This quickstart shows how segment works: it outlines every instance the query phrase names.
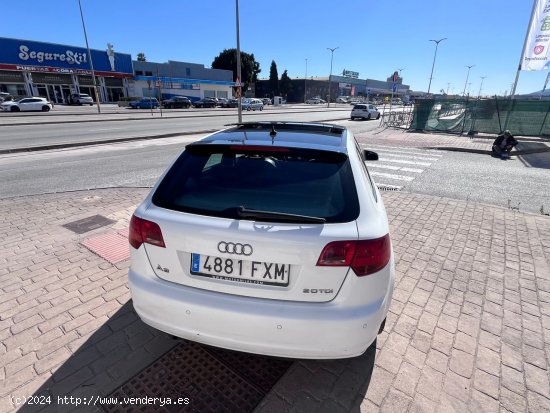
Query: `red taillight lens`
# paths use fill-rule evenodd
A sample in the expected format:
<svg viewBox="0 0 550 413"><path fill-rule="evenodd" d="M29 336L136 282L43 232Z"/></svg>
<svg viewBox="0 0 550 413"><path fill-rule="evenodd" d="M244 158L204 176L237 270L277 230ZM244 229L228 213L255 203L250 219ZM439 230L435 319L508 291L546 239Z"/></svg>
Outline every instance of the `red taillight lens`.
<svg viewBox="0 0 550 413"><path fill-rule="evenodd" d="M329 243L323 250L317 263L318 266L350 266L357 276L364 276L377 272L386 266L390 260L391 252L391 246L389 234L377 239L353 241L338 241Z"/></svg>
<svg viewBox="0 0 550 413"><path fill-rule="evenodd" d="M147 220L142 219L133 215L130 222L129 235L129 242L136 250L144 243L148 243L160 247L165 248L165 244L163 238L161 230L158 224Z"/></svg>

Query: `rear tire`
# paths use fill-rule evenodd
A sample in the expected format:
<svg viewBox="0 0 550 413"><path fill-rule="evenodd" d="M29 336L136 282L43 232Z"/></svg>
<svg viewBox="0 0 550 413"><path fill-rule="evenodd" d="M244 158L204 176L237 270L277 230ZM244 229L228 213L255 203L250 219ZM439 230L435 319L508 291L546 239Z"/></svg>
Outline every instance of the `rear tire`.
<svg viewBox="0 0 550 413"><path fill-rule="evenodd" d="M380 118L380 114L379 112L376 118L378 120Z"/></svg>
<svg viewBox="0 0 550 413"><path fill-rule="evenodd" d="M48 112L50 111L50 107L48 106L43 106L42 108L42 112Z"/></svg>
<svg viewBox="0 0 550 413"><path fill-rule="evenodd" d="M367 117L367 120L370 120L371 118L371 114L369 113Z"/></svg>
<svg viewBox="0 0 550 413"><path fill-rule="evenodd" d="M386 322L386 317L381 324L379 328L378 334L381 334L384 330Z"/></svg>
<svg viewBox="0 0 550 413"><path fill-rule="evenodd" d="M16 106L14 106L9 110L12 112L19 112L20 110L20 108Z"/></svg>

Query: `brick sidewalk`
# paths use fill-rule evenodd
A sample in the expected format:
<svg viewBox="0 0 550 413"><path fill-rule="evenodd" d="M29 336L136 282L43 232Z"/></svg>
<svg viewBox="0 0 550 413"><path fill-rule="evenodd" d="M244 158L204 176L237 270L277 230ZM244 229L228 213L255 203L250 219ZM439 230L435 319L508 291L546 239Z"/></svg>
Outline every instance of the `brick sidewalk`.
<svg viewBox="0 0 550 413"><path fill-rule="evenodd" d="M466 151L490 153L493 141L497 137L483 136L475 136L471 138L466 135L458 135L438 133L419 133L393 128L380 128L372 132L356 134L357 139L366 144L370 143L378 145L400 146L413 147L451 149ZM512 154L513 156L517 150L523 151L535 148L542 151L548 151L550 148L550 141L546 139L534 138L519 138L520 142Z"/></svg>
<svg viewBox="0 0 550 413"><path fill-rule="evenodd" d="M256 411L327 411L380 411L533 412L550 411L550 391L548 367L550 360L550 218L488 206L421 195L384 193L396 256L397 283L385 332L378 337L376 357L372 351L357 359L338 361L296 361L259 406ZM0 242L2 249L0 264L0 412L15 410L9 396L52 395L105 396L176 345L179 341L144 325L133 312L126 282L128 260L113 265L81 245L82 241L101 233L114 233L126 227L133 208L148 192L141 189L106 189L0 200ZM61 225L98 214L114 220L113 224L79 235ZM69 411L72 407L52 405L48 411Z"/></svg>

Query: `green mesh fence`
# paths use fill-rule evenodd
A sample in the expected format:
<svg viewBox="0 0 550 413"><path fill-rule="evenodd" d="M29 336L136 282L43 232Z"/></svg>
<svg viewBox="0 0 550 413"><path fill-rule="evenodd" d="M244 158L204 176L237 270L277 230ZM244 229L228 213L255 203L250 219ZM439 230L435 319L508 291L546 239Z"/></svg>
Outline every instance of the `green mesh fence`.
<svg viewBox="0 0 550 413"><path fill-rule="evenodd" d="M493 134L497 134L504 130L509 129L513 135L528 136L550 135L550 101L528 101L504 99L495 99L465 100L424 100L416 102L410 130L436 131L452 133L467 133L472 131Z"/></svg>

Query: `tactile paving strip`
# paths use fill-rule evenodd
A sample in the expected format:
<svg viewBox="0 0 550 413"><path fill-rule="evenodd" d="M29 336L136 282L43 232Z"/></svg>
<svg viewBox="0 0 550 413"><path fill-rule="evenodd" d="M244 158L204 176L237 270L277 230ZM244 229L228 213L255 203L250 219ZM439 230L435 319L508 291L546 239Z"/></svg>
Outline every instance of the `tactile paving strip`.
<svg viewBox="0 0 550 413"><path fill-rule="evenodd" d="M128 259L130 255L129 244L127 237L118 233L106 233L84 240L81 244L96 254L113 264Z"/></svg>
<svg viewBox="0 0 550 413"><path fill-rule="evenodd" d="M158 404L104 405L103 410L114 413L143 412L193 412L202 413L235 412L244 413L252 411L276 382L286 371L291 364L289 361L256 356L209 348L195 343L184 341L127 382L108 396L120 400L124 398L133 398L153 397L175 400L179 398L189 398L189 404L176 405L172 404L162 406Z"/></svg>

